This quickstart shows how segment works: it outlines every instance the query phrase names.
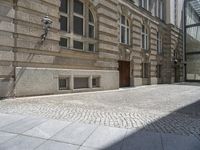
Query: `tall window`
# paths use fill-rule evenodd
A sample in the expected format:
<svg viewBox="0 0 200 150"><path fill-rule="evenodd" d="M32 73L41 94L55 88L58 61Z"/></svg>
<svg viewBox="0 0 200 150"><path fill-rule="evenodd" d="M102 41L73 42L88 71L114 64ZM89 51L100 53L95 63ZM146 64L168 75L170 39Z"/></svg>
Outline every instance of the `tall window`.
<svg viewBox="0 0 200 150"><path fill-rule="evenodd" d="M120 42L126 44L130 44L130 27L129 22L127 18L125 16L121 15L120 24Z"/></svg>
<svg viewBox="0 0 200 150"><path fill-rule="evenodd" d="M155 16L160 17L158 18L163 19L163 0L156 0L155 3Z"/></svg>
<svg viewBox="0 0 200 150"><path fill-rule="evenodd" d="M160 7L160 11L159 15L160 19L163 19L163 0L160 0L160 5L159 5Z"/></svg>
<svg viewBox="0 0 200 150"><path fill-rule="evenodd" d="M174 25L177 25L177 0L174 0Z"/></svg>
<svg viewBox="0 0 200 150"><path fill-rule="evenodd" d="M157 51L160 55L162 52L162 40L160 32L157 32Z"/></svg>
<svg viewBox="0 0 200 150"><path fill-rule="evenodd" d="M149 73L150 69L149 71L150 67L149 63L142 63L142 77L145 78L149 78Z"/></svg>
<svg viewBox="0 0 200 150"><path fill-rule="evenodd" d="M148 50L148 32L147 28L143 25L142 26L141 39L141 48L145 49L143 50Z"/></svg>
<svg viewBox="0 0 200 150"><path fill-rule="evenodd" d="M84 5L81 1L77 0L74 0L74 13L73 17L74 15L73 20L73 30L74 34L83 35L84 35Z"/></svg>
<svg viewBox="0 0 200 150"><path fill-rule="evenodd" d="M68 9L69 5L68 0L61 0L60 15L60 29L64 31L68 32L68 24L69 20L68 22L69 14L69 7Z"/></svg>
<svg viewBox="0 0 200 150"><path fill-rule="evenodd" d="M91 11L89 9L89 23L88 27L89 35L90 38L94 38L95 37L94 28L95 28L94 19Z"/></svg>
<svg viewBox="0 0 200 150"><path fill-rule="evenodd" d="M158 64L156 67L156 74L157 78L161 78L161 74L162 72L161 73L162 69L162 65Z"/></svg>
<svg viewBox="0 0 200 150"><path fill-rule="evenodd" d="M88 3L85 3L81 0L61 0L60 13L60 23L61 35L60 46L65 47L66 47L77 50L90 51L92 52L95 51L95 46L96 42L95 37L95 21L93 15L93 14L89 8L90 7ZM71 34L66 34L69 33Z"/></svg>
<svg viewBox="0 0 200 150"><path fill-rule="evenodd" d="M144 9L149 10L149 0L140 0L140 4L142 8L143 6Z"/></svg>

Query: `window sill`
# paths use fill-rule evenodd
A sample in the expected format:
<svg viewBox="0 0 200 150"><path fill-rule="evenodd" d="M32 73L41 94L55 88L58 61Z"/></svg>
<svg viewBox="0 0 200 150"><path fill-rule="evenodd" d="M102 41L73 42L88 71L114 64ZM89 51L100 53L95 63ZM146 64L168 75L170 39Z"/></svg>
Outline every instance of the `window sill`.
<svg viewBox="0 0 200 150"><path fill-rule="evenodd" d="M119 42L121 43L118 43L122 46L128 47L132 47L131 44L127 44Z"/></svg>
<svg viewBox="0 0 200 150"><path fill-rule="evenodd" d="M92 54L96 54L98 52L96 51L87 51L76 49L69 48L60 46L60 49L66 51L70 51L80 53L85 53Z"/></svg>

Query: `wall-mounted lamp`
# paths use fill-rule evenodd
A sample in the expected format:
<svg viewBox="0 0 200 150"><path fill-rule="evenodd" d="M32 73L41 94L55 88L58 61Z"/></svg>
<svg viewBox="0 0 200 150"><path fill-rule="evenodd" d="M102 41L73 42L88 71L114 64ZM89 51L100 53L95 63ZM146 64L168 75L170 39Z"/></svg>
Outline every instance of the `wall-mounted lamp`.
<svg viewBox="0 0 200 150"><path fill-rule="evenodd" d="M43 43L45 41L48 34L49 29L50 31L51 25L53 22L48 16L46 16L41 20L43 24L44 34L41 35L41 39Z"/></svg>

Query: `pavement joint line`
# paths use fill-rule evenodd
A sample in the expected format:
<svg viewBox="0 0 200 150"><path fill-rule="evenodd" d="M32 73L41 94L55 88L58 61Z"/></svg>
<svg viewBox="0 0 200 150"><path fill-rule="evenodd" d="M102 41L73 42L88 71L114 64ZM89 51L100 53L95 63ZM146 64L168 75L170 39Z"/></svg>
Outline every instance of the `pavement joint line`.
<svg viewBox="0 0 200 150"><path fill-rule="evenodd" d="M21 134L25 133L26 131L30 130L36 127L35 127L40 125L48 121L48 120L51 120L51 119L46 119L46 118L44 118L44 121L41 122L42 122L37 125L36 126L32 127L30 129L25 130L24 132L22 132ZM8 131L5 131L6 130L0 129L0 131L7 132L9 133ZM20 134L20 133L15 133L13 132L13 134ZM19 121L25 120L24 119L26 119L25 117L24 119L20 120ZM14 122L13 124L15 123L18 122L18 121ZM7 126L12 125L12 124L10 124ZM5 126L2 127L1 128L4 128ZM9 132L12 133L12 132ZM28 118L28 117L27 117Z"/></svg>
<svg viewBox="0 0 200 150"><path fill-rule="evenodd" d="M161 141L162 149L165 150L163 140L162 133L159 133Z"/></svg>
<svg viewBox="0 0 200 150"><path fill-rule="evenodd" d="M19 115L24 118L17 120L7 124L0 127L1 128L8 126L13 124L26 118L28 117L25 116L23 117L24 116ZM8 115L9 115L9 114L8 113Z"/></svg>
<svg viewBox="0 0 200 150"><path fill-rule="evenodd" d="M80 146L83 146L84 144L89 138L99 127L100 126L96 126L94 130L92 131L94 132L89 133L91 134L87 136L85 140L84 140Z"/></svg>

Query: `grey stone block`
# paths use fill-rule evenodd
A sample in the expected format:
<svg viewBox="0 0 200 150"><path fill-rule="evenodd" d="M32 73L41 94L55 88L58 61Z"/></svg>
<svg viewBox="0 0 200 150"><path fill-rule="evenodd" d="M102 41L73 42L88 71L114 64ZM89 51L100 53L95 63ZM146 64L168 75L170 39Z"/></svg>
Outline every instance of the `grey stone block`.
<svg viewBox="0 0 200 150"><path fill-rule="evenodd" d="M96 131L89 137L83 145L84 146L99 149L107 149L120 150L124 138L126 133L126 129L122 129L109 127L98 127Z"/></svg>
<svg viewBox="0 0 200 150"><path fill-rule="evenodd" d="M82 148L81 146L79 150L99 150L97 149L96 149L85 147L82 146Z"/></svg>
<svg viewBox="0 0 200 150"><path fill-rule="evenodd" d="M27 135L35 137L43 138L48 139L54 135L65 127L71 123L67 122L54 120L50 120L48 121L47 121L43 123L38 126L37 126L32 129L25 132L24 134Z"/></svg>
<svg viewBox="0 0 200 150"><path fill-rule="evenodd" d="M69 144L63 143L52 141L48 141L43 144L38 148L35 150L78 150L79 148L79 146L77 146Z"/></svg>
<svg viewBox="0 0 200 150"><path fill-rule="evenodd" d="M0 121L0 127L2 127L10 124L20 120L26 117L22 116L14 115L0 114L0 120L4 120L2 121Z"/></svg>
<svg viewBox="0 0 200 150"><path fill-rule="evenodd" d="M82 145L84 142L91 134L96 128L96 126L94 125L88 125L76 123L72 124L67 127L60 132L58 134L51 138L51 139L60 141L69 143L73 144Z"/></svg>
<svg viewBox="0 0 200 150"><path fill-rule="evenodd" d="M14 133L22 133L28 130L29 130L34 127L44 122L46 120L44 119L37 119L34 117L28 117L13 123L2 128L0 128L0 130Z"/></svg>
<svg viewBox="0 0 200 150"><path fill-rule="evenodd" d="M0 144L5 142L10 139L15 137L16 136L18 135L4 132L0 132Z"/></svg>
<svg viewBox="0 0 200 150"><path fill-rule="evenodd" d="M41 139L35 138L24 136L18 136L2 144L0 144L0 150L32 150L39 146L40 145L44 142L46 141Z"/></svg>

